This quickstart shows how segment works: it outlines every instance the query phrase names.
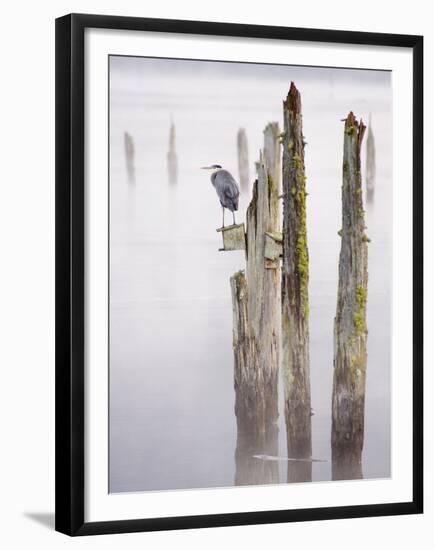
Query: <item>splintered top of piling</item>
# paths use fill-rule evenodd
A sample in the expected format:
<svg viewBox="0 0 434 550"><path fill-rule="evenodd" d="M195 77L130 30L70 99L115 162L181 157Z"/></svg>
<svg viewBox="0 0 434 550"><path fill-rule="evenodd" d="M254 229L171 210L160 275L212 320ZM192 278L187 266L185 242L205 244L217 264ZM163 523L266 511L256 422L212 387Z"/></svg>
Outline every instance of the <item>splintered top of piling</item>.
<svg viewBox="0 0 434 550"><path fill-rule="evenodd" d="M352 111L351 110L345 120L345 132L350 135L356 135L359 145L361 144L366 128L364 124L362 119L360 119L360 124Z"/></svg>
<svg viewBox="0 0 434 550"><path fill-rule="evenodd" d="M290 89L287 96L286 100L284 100L284 108L292 112L297 113L301 112L301 98L300 93L295 85L293 81L291 81Z"/></svg>

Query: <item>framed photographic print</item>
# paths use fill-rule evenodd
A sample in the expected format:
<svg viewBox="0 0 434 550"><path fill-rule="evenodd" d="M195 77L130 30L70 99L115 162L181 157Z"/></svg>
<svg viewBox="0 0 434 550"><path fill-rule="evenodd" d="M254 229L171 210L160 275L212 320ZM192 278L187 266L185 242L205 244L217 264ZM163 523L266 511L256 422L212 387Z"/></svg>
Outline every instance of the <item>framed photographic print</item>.
<svg viewBox="0 0 434 550"><path fill-rule="evenodd" d="M56 20L56 529L69 535L79 535L420 513L423 507L422 418L422 237L422 161L423 157L422 94L423 38L416 36L73 14Z"/></svg>

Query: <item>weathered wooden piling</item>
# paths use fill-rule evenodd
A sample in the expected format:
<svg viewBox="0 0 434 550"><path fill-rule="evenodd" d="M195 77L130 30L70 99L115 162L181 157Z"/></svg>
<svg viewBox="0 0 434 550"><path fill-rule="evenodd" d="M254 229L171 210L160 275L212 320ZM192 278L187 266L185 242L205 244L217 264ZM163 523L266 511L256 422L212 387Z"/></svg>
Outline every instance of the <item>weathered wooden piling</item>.
<svg viewBox="0 0 434 550"><path fill-rule="evenodd" d="M178 175L178 164L176 150L176 135L175 126L172 120L169 135L169 149L167 155L168 168L169 184L176 184Z"/></svg>
<svg viewBox="0 0 434 550"><path fill-rule="evenodd" d="M279 202L280 184L279 169L274 166L268 167L265 158L270 158L269 145L272 141L268 134L271 130L266 130L264 137L264 145L267 150L260 157L258 179L254 182L252 199L247 210L246 223L247 260L245 273L241 271L231 277L231 283L233 307L233 329L235 404L238 432L264 433L278 420L278 376L280 333L280 259L269 260L265 257L266 233L278 234L280 227ZM278 142L273 147L279 148ZM279 155L275 155L278 163Z"/></svg>
<svg viewBox="0 0 434 550"><path fill-rule="evenodd" d="M366 196L368 202L373 202L374 198L375 190L376 166L376 157L375 140L372 127L372 119L370 114L369 120L366 144Z"/></svg>
<svg viewBox="0 0 434 550"><path fill-rule="evenodd" d="M247 193L249 190L250 179L249 170L248 145L247 136L246 132L244 128L239 128L237 135L237 147L238 157L239 179L241 191L243 193Z"/></svg>
<svg viewBox="0 0 434 550"><path fill-rule="evenodd" d="M368 277L368 249L363 205L360 154L365 127L361 120L359 124L351 111L345 121L344 138L342 198L342 228L339 233L341 237L337 307L334 328L334 367L332 405L332 479L362 478L361 463L364 433L364 415L366 368L367 355L366 348L367 335L366 312Z"/></svg>
<svg viewBox="0 0 434 550"><path fill-rule="evenodd" d="M296 87L292 81L287 98L283 103L284 131L282 135L283 151L282 169L283 205L283 251L282 274L282 375L284 386L288 457L295 458L310 458L312 453L311 430L311 403L309 349L309 299L308 295L309 269L306 217L306 183L304 157L304 137L302 131L301 97ZM311 477L311 465L307 462L302 468L304 478L296 481L308 481ZM294 469L291 464L288 470L288 477Z"/></svg>
<svg viewBox="0 0 434 550"><path fill-rule="evenodd" d="M130 183L135 183L135 168L134 161L135 153L134 142L132 136L128 132L124 132L124 146L125 152L126 164L128 179Z"/></svg>

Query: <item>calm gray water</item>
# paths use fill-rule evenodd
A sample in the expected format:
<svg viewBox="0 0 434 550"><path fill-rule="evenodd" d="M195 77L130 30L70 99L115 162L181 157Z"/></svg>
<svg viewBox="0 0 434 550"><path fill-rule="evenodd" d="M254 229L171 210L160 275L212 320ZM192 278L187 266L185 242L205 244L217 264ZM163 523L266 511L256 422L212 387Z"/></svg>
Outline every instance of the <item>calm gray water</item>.
<svg viewBox="0 0 434 550"><path fill-rule="evenodd" d="M365 437L363 472L365 478L390 476L390 310L392 195L392 152L391 81L389 73L325 69L143 59L111 57L110 112L110 444L109 489L113 492L234 486L236 431L234 408L231 299L229 276L245 266L243 252L219 253L221 209L208 175L198 167L219 162L237 177L236 136L239 126L247 129L252 180L262 141L262 131L268 121L281 121L282 102L293 79L302 95L308 189L308 231L310 262L310 318L313 456L329 462L313 463L312 481L331 480L330 446L333 357L333 320L335 315L339 248L341 173L344 118L350 110L367 121L371 112L377 155L376 200L366 207L369 244L368 351ZM171 118L175 122L178 175L177 185L168 185L167 156ZM129 182L124 147L124 131L132 136L135 149L135 183ZM287 456L283 409L280 405L279 456ZM286 463L280 463L280 481L286 482ZM242 197L242 208L248 204L249 196ZM244 211L238 212L237 221L244 219Z"/></svg>

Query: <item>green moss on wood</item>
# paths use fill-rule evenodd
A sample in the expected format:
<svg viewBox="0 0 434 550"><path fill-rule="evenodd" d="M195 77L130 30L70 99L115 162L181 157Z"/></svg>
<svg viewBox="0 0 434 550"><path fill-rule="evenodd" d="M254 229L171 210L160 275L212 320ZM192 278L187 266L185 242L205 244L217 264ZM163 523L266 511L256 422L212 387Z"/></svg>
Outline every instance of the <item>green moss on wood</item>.
<svg viewBox="0 0 434 550"><path fill-rule="evenodd" d="M353 319L354 327L357 335L362 334L365 330L366 303L367 299L367 291L365 287L361 285L357 285L356 290L356 300L357 310L353 313Z"/></svg>
<svg viewBox="0 0 434 550"><path fill-rule="evenodd" d="M309 266L307 250L307 246L306 239L304 235L300 233L298 237L296 246L298 258L298 270L300 278L300 297L304 315L307 317L309 313L308 294L308 278Z"/></svg>
<svg viewBox="0 0 434 550"><path fill-rule="evenodd" d="M309 314L308 289L309 265L307 242L306 211L306 196L304 188L303 186L297 193L297 199L299 207L299 230L297 238L296 248L300 290L300 299L303 313L307 318Z"/></svg>
<svg viewBox="0 0 434 550"><path fill-rule="evenodd" d="M298 233L296 243L296 258L299 283L300 303L302 314L307 318L309 314L308 285L309 273L309 263L307 243L306 208L306 192L305 188L306 182L306 177L304 171L304 162L300 155L294 154L291 160L296 171L296 185L292 186L290 191L293 198L297 205L297 211L299 220Z"/></svg>
<svg viewBox="0 0 434 550"><path fill-rule="evenodd" d="M292 158L292 161L297 171L302 171L303 169L303 162L300 156L296 154L294 154Z"/></svg>

